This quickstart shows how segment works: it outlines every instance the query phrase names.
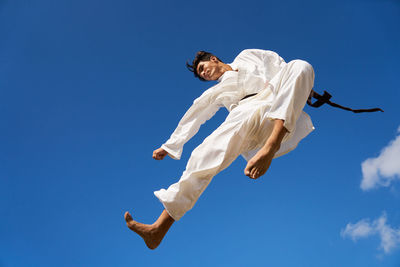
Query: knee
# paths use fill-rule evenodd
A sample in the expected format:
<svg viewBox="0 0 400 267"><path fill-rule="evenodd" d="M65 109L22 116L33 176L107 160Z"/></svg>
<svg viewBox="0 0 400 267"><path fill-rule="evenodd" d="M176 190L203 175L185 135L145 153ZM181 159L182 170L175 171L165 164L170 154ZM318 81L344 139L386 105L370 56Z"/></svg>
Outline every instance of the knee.
<svg viewBox="0 0 400 267"><path fill-rule="evenodd" d="M293 64L297 70L298 69L302 74L308 75L312 75L310 76L314 77L314 70L311 64L306 61L297 59L299 60L293 60Z"/></svg>

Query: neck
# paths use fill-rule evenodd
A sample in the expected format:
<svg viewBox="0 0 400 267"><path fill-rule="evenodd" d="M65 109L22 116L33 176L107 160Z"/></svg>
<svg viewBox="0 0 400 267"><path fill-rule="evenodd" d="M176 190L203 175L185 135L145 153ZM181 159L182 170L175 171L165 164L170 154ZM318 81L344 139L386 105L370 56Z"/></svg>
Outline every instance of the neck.
<svg viewBox="0 0 400 267"><path fill-rule="evenodd" d="M223 63L221 64L223 64L221 70L222 68L223 72L228 71L233 71L232 67L230 65Z"/></svg>
<svg viewBox="0 0 400 267"><path fill-rule="evenodd" d="M220 62L219 62L217 66L217 70L216 70L218 74L217 78L213 79L215 80L219 79L226 71L233 71L232 67L230 65Z"/></svg>
<svg viewBox="0 0 400 267"><path fill-rule="evenodd" d="M232 67L230 65L223 63L219 63L221 64L219 69L220 75L219 77L223 75L226 71L233 71Z"/></svg>

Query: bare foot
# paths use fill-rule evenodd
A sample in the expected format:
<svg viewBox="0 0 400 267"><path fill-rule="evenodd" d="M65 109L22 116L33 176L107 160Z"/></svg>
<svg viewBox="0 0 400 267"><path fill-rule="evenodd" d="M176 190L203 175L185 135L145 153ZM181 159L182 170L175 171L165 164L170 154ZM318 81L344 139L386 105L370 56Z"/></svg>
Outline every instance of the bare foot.
<svg viewBox="0 0 400 267"><path fill-rule="evenodd" d="M275 154L279 149L279 147L272 148L267 148L263 147L249 160L246 167L244 171L245 175L253 179L256 179L265 174L268 169Z"/></svg>
<svg viewBox="0 0 400 267"><path fill-rule="evenodd" d="M167 229L163 229L163 227L157 225L156 223L151 225L144 224L134 221L130 213L129 212L125 212L124 217L128 227L130 229L142 237L146 244L148 248L153 249L157 248L160 243L168 230L169 226Z"/></svg>

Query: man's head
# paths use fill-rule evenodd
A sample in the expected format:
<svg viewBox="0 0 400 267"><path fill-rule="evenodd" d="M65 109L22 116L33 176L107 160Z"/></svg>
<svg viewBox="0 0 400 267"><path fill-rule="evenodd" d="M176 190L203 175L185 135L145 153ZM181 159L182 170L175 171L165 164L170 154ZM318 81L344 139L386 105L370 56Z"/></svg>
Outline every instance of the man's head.
<svg viewBox="0 0 400 267"><path fill-rule="evenodd" d="M193 75L203 81L217 80L226 70L226 65L217 57L211 53L203 51L198 51L196 54L191 66L187 61L186 65L189 70L195 74Z"/></svg>

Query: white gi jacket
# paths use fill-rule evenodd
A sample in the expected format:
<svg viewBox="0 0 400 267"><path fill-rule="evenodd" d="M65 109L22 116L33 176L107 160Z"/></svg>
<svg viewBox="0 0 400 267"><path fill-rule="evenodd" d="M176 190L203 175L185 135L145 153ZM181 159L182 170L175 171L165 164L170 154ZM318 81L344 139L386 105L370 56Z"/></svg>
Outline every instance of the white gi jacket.
<svg viewBox="0 0 400 267"><path fill-rule="evenodd" d="M219 79L217 84L204 92L201 96L194 100L193 104L187 111L170 137L161 147L174 159L180 159L183 149L184 144L197 133L201 125L215 114L221 106L225 106L230 113L239 103L241 99L247 95L255 93L259 93L257 96L246 99L240 102L250 101L263 100L270 102L270 107L268 111L264 116L269 119L277 118L285 120L284 125L289 132L285 137L282 143L281 148L275 155L275 158L290 151L296 147L298 142L314 129L311 120L308 115L304 112L298 116L297 123L284 114L290 113L292 104L289 96L284 96L285 92L278 92L277 88L285 81L285 77L281 72L287 64L278 54L272 51L253 49L248 49L241 52L230 65L234 71L226 71ZM249 160L257 151L257 149L242 154L246 160Z"/></svg>

